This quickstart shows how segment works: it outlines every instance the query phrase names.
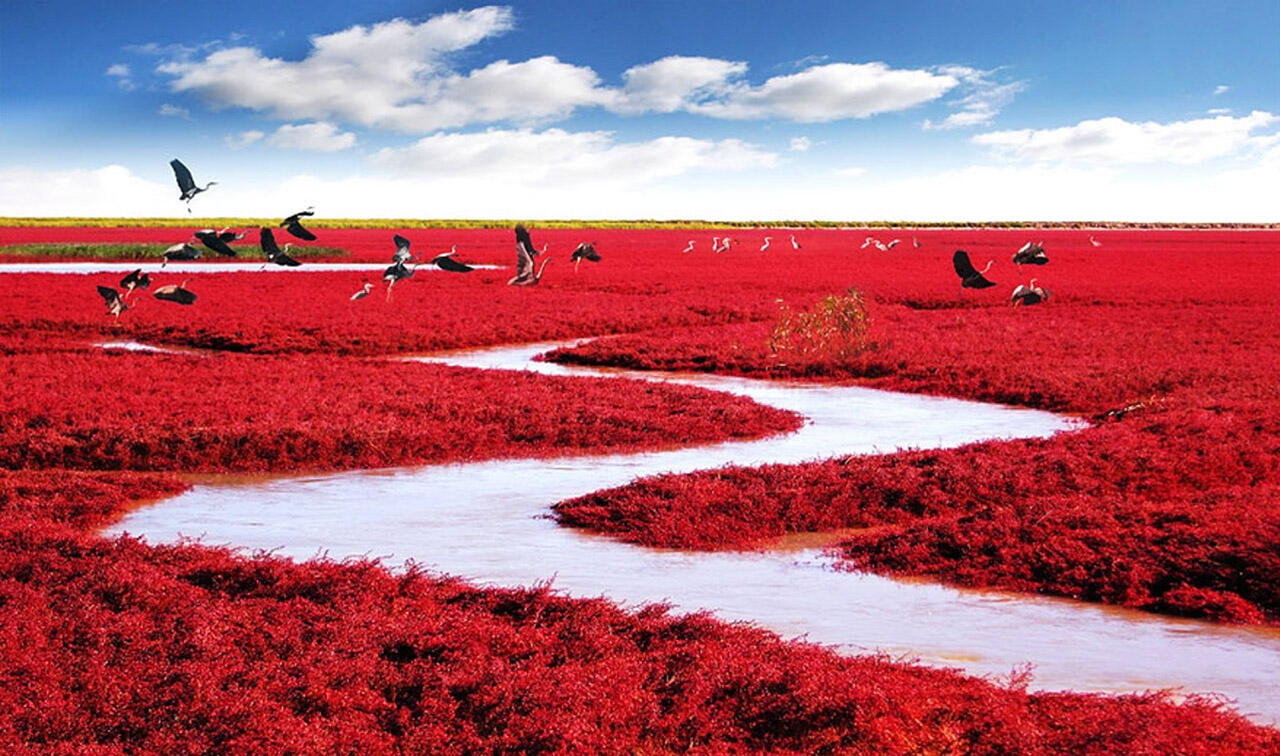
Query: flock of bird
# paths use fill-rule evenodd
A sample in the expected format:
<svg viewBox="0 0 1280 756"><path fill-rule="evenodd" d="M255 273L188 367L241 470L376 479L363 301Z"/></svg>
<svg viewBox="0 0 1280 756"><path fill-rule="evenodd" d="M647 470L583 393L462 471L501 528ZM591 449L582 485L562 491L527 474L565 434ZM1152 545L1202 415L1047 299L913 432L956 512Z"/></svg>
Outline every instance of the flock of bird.
<svg viewBox="0 0 1280 756"><path fill-rule="evenodd" d="M983 289L998 285L985 276L996 262L991 259L981 271L975 268L967 251L961 249L954 252L952 259L953 267L961 282L961 291L967 288ZM1012 292L1010 302L1014 305L1033 305L1048 301L1051 295L1047 289L1036 286L1038 279L1032 278L1029 284L1019 284ZM1024 265L1046 266L1050 259L1041 243L1028 242L1013 254L1012 261L1020 268ZM864 250L870 247L886 252L895 248L902 241L896 237L886 243L875 237L867 236L859 249ZM734 238L717 236L712 239L712 252L721 253L730 250ZM770 250L773 236L766 236L758 251L765 252ZM682 252L687 254L695 250L697 240L690 239ZM919 249L924 245L917 237L911 236L912 248ZM790 243L793 250L802 249L794 235L790 235ZM1096 249L1103 244L1091 235L1088 242Z"/></svg>
<svg viewBox="0 0 1280 756"><path fill-rule="evenodd" d="M169 247L163 253L162 271L170 261L192 261L201 259L205 248L223 257L236 257L239 253L230 245L246 237L249 231L236 232L227 227L219 230L210 228L195 231L189 240ZM515 225L516 244L516 275L506 283L513 286L537 286L552 258L548 255L535 271L535 257L547 253L547 243L539 250L534 247L530 233L522 224ZM152 283L151 276L139 268L129 273L121 280L119 289L98 285L97 290L107 308L107 313L116 317L135 306L129 301L137 291L149 289ZM395 247L390 266L384 270L383 280L386 285L386 299L390 301L395 283L413 276L421 262L415 262L410 240L398 234L393 236ZM262 269L272 264L288 267L302 266L301 262L289 254L292 242L280 247L271 228L259 228L259 244L266 259ZM202 187L196 185L190 170L178 159L172 159L170 164L180 191L179 199L187 203L188 212L193 198L218 182L211 181ZM186 288L189 278L180 284L159 287L152 294L158 299L189 306L196 301L198 295ZM317 236L302 224L302 218L314 216L314 208L308 208L283 219L278 226L295 237L307 241L317 241ZM473 267L456 259L457 248L454 244L450 251L435 256L425 263L450 273L469 273ZM603 260L594 243L582 242L572 251L570 258L576 272L582 260L597 263ZM374 283L367 282L349 298L352 302L369 297Z"/></svg>
<svg viewBox="0 0 1280 756"><path fill-rule="evenodd" d="M225 257L234 257L238 254L231 244L244 238L248 231L236 233L228 228L217 230L211 228L195 231L190 240L172 246L164 251L161 269L169 262L199 260L203 255L203 247ZM514 228L516 240L516 275L506 282L512 286L531 286L539 284L552 258L548 255L537 265L536 257L547 253L547 244L538 251L526 226L518 224ZM116 317L137 304L129 304L136 291L150 289L152 278L140 268L127 274L120 282L120 289L98 285L97 290L111 315ZM382 278L386 286L386 300L391 301L394 283L412 277L422 262L415 261L410 240L398 234L393 236L395 250ZM957 249L952 256L953 268L960 279L961 290L990 288L998 285L986 277L996 260L990 260L981 271L976 268L965 250ZM266 259L263 269L272 264L298 268L302 263L289 254L292 242L280 247L271 228L261 227L257 241ZM179 199L187 203L188 213L193 198L218 182L212 181L201 187L196 184L190 171L179 159L170 161L180 192ZM1010 300L1013 305L1033 305L1048 301L1050 292L1036 285L1038 279L1032 278L1029 284L1020 284L1013 290ZM198 296L186 288L189 279L179 284L160 286L152 293L155 298L184 305L194 304ZM1044 266L1050 261L1042 244L1028 242L1013 254L1012 261L1020 268L1024 265ZM302 224L302 219L314 215L313 207L283 218L278 226L296 238L316 242L317 236ZM425 263L451 273L469 273L475 268L456 259L457 248L454 244L450 251L435 256ZM582 242L569 254L576 273L582 260L599 263L602 258L593 243ZM868 235L859 249L891 250L902 241L895 238L886 243ZM715 236L712 240L711 251L718 254L730 251L737 238ZM369 296L375 284L367 281L349 299L357 302ZM766 236L758 251L765 252L771 248L773 236ZM803 248L792 233L788 238L793 251ZM691 239L681 252L692 253L697 241ZM912 246L917 249L923 246L919 239L912 235ZM1088 242L1095 248L1103 246L1091 235Z"/></svg>
<svg viewBox="0 0 1280 756"><path fill-rule="evenodd" d="M982 289L994 287L996 283L986 278L986 274L995 263L994 259L988 261L983 270L977 271L966 250L956 250L952 259L954 269L961 281L961 289L967 288ZM1011 295L1011 305L1034 305L1047 301L1050 297L1049 291L1036 285L1038 279L1032 278L1029 284L1016 286ZM1046 265L1049 261L1046 251L1041 243L1028 242L1012 255L1012 260L1020 269L1022 265Z"/></svg>

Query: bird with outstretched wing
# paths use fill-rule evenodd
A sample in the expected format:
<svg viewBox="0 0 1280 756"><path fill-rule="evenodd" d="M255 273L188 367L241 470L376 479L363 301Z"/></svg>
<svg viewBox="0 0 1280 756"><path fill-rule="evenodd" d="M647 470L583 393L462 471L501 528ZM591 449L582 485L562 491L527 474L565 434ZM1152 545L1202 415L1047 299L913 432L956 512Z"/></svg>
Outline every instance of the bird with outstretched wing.
<svg viewBox="0 0 1280 756"><path fill-rule="evenodd" d="M303 217L309 217L314 215L314 208L308 207L307 209L289 216L280 223L280 227L284 228L289 233L295 237L308 241L315 241L317 238L314 233L302 225L300 219Z"/></svg>
<svg viewBox="0 0 1280 756"><path fill-rule="evenodd" d="M953 266L957 274L961 279L962 288L984 289L997 285L985 277L985 273L989 270L994 261L989 261L984 271L978 271L973 265L968 254L965 250L956 250L953 256Z"/></svg>

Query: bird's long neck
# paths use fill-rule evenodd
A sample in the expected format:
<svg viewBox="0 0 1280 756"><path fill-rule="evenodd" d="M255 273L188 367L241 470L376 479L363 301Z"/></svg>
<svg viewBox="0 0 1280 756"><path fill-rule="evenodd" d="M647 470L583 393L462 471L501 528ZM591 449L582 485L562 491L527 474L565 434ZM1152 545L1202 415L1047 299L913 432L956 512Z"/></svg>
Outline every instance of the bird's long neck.
<svg viewBox="0 0 1280 756"><path fill-rule="evenodd" d="M545 269L547 265L551 262L550 258L543 260L537 273L534 277L534 280L540 280Z"/></svg>
<svg viewBox="0 0 1280 756"><path fill-rule="evenodd" d="M985 274L995 262L994 260L989 260L986 266L981 272L981 273L985 275Z"/></svg>

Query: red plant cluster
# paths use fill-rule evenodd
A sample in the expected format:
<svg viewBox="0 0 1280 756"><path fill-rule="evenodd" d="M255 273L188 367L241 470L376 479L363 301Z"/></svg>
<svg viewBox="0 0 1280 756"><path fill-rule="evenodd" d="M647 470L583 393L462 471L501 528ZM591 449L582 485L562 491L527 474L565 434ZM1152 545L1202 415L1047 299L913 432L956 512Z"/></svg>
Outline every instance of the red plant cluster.
<svg viewBox="0 0 1280 756"><path fill-rule="evenodd" d="M579 240L596 240L605 260L575 273L556 265L536 290L508 290L505 271L419 275L396 286L394 300L348 301L364 274L198 275L189 285L201 298L188 309L149 300L113 321L92 289L115 276L6 275L0 314L0 467L78 467L183 470L309 469L650 446L658 439L706 440L792 428L793 416L673 387L481 374L428 365L362 360L367 355L649 329L653 365L682 350L694 369L719 368L772 374L763 346L782 299L798 307L855 284L869 296L877 353L894 353L876 380L913 388L1098 413L1143 399L1147 405L1089 431L1046 441L985 444L964 450L664 478L601 500L600 526L628 532L609 507L657 485L699 506L637 513L636 526L676 540L705 527L704 547L727 544L735 529L753 536L834 525L828 509L871 526L845 546L858 565L1044 590L1048 577L1107 601L1131 595L1235 618L1274 611L1275 568L1258 554L1274 541L1274 454L1273 385L1260 379L1273 347L1274 292L1256 286L1256 267L1275 263L1255 234L1106 233L1106 254L1092 253L1075 232L1045 233L1055 300L1045 308L1009 312L999 291L959 294L948 265L952 246L963 243L981 266L988 252L1020 245L1024 233L920 232L924 247L860 255L857 232L801 232L802 252L757 253L741 231L737 251L712 256L709 231L534 231L562 254ZM548 590L486 590L419 573L395 577L372 562L294 562L193 545L155 547L92 534L133 502L180 490L176 479L129 472L0 471L0 751L52 753L847 753L1280 752L1280 736L1198 698L1176 705L1166 697L1045 694L874 657L847 658L745 627L556 596ZM420 251L457 243L464 260L508 263L509 231L407 231ZM271 354L176 355L98 352L84 344L110 336ZM321 242L373 261L388 256L391 231L322 231ZM67 241L166 241L171 232L93 229ZM987 365L983 356L1026 351L1028 377ZM0 229L0 243L47 240L72 231ZM1160 552L1124 583L1106 559L1141 560L1143 548ZM1206 272L1234 295L1205 293L1173 273ZM948 559L958 535L990 559ZM742 516L713 521L741 486ZM1130 279L1145 265L1171 272L1165 277ZM1152 342L1180 352L1155 361ZM1098 573L1077 578L1065 568L1084 564ZM690 236L700 240L696 253L680 254ZM1107 352L1106 328L1123 341ZM896 536L860 545L874 531Z"/></svg>
<svg viewBox="0 0 1280 756"><path fill-rule="evenodd" d="M736 397L694 388L627 380L606 381L551 377L528 373L477 371L429 364L302 355L272 356L145 353L97 349L58 338L0 337L0 363L8 377L0 386L0 467L266 472L305 469L341 469L627 449L765 435L797 428L797 416Z"/></svg>
<svg viewBox="0 0 1280 756"><path fill-rule="evenodd" d="M54 520L15 523L12 511L40 511L38 499L84 483L83 475L21 472L0 474L0 691L0 747L9 752L146 754L513 753L967 753L1259 753L1280 750L1280 734L1225 712L1212 700L1195 699L1176 705L1163 695L1029 694L1017 678L1006 686L872 656L844 658L815 646L781 641L771 634L698 616L672 617L659 607L625 612L602 600L570 600L543 589L476 589L451 579L415 573L397 577L371 562L291 561L190 545L147 547L133 539L102 540ZM126 474L99 474L80 496L89 508L117 507L122 493L149 497L170 484Z"/></svg>

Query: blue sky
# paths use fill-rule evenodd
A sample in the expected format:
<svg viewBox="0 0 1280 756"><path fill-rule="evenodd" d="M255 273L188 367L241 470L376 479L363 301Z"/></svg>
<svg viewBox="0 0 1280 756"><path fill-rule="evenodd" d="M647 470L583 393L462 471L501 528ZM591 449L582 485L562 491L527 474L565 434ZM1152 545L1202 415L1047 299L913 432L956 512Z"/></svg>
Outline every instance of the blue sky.
<svg viewBox="0 0 1280 756"><path fill-rule="evenodd" d="M0 215L185 215L166 162L175 155L217 186L191 203L197 214L273 214L310 204L329 216L596 218L657 217L961 220L990 219L1278 220L1268 196L1280 182L1280 9L1274 1L1229 3L1003 2L536 2L493 6L406 2L216 3L37 3L9 2L0 32Z"/></svg>

